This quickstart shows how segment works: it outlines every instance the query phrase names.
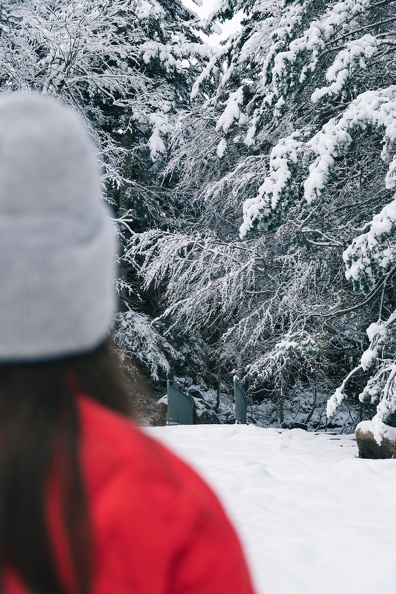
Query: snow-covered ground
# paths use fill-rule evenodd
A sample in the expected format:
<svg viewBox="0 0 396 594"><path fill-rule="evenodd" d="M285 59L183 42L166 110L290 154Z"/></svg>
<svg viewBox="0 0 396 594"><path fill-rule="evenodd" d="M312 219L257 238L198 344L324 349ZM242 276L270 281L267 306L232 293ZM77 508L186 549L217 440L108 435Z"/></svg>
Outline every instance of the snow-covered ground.
<svg viewBox="0 0 396 594"><path fill-rule="evenodd" d="M238 529L245 547L259 594L378 594L395 594L396 588L396 460L362 460L357 458L357 449L352 435L310 434L301 430L264 429L249 425L203 425L147 428L150 435L166 443L199 470L219 495Z"/></svg>

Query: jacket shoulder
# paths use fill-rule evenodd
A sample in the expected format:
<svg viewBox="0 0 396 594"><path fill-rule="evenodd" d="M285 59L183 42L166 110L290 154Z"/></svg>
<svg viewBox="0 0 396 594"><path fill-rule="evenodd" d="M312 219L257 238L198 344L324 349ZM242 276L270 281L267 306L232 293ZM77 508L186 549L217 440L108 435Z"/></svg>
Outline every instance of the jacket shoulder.
<svg viewBox="0 0 396 594"><path fill-rule="evenodd" d="M131 480L165 482L170 490L176 491L184 489L186 480L199 481L205 489L204 483L189 466L164 446L147 435L132 421L107 409L86 396L81 396L79 400L79 408L82 425L82 446L83 464L91 475L95 469L105 474L112 473L126 473L130 475Z"/></svg>
<svg viewBox="0 0 396 594"><path fill-rule="evenodd" d="M148 594L164 594L171 591L175 594L216 594L224 590L231 594L252 594L249 575L239 541L215 494L191 467L128 420L111 412L87 398L79 398L83 438L83 472L85 476L97 546L97 565L105 583L105 574L133 586L133 592Z"/></svg>

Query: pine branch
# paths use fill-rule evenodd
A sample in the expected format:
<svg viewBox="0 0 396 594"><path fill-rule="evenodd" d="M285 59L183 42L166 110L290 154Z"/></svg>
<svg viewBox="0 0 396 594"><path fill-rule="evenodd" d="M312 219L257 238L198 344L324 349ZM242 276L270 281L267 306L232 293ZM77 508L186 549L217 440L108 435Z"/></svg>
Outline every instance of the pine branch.
<svg viewBox="0 0 396 594"><path fill-rule="evenodd" d="M323 315L324 314L318 314L319 317L325 318L329 318L340 317L357 310L370 303L379 292L387 283L390 279L396 272L396 264L387 274L387 275L378 282L376 286L368 295L363 301L349 308L343 310L339 310L336 312Z"/></svg>

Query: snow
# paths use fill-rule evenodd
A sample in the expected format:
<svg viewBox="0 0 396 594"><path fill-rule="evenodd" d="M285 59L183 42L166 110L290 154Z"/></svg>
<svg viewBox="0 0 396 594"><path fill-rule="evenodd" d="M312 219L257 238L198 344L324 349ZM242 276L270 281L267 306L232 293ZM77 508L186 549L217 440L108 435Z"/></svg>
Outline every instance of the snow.
<svg viewBox="0 0 396 594"><path fill-rule="evenodd" d="M395 263L395 255L394 250L390 248L389 239L396 225L396 198L383 208L381 212L374 216L371 222L369 231L355 238L350 246L344 251L343 256L346 267L346 278L357 280L361 278L367 277L373 286L375 283L375 275L372 269L373 267L380 268L385 272Z"/></svg>
<svg viewBox="0 0 396 594"><path fill-rule="evenodd" d="M378 353L377 349L372 349L371 347L367 349L366 349L362 355L361 360L361 366L364 371L368 370L374 363L378 355Z"/></svg>
<svg viewBox="0 0 396 594"><path fill-rule="evenodd" d="M226 107L222 114L219 118L216 127L217 130L223 129L224 133L228 131L234 121L239 119L240 115L240 111L239 107L243 100L243 89L241 86L238 90L230 94Z"/></svg>
<svg viewBox="0 0 396 594"><path fill-rule="evenodd" d="M356 128L364 129L369 125L385 129L383 142L385 146L395 141L396 135L395 117L396 113L396 86L392 85L386 89L375 91L367 91L359 95L349 106L339 120L331 119L307 144L318 156L314 163L309 167L309 176L304 184L305 190L305 198L309 204L314 201L322 192L329 178L333 164L333 157L343 153L353 141L348 132ZM382 157L386 158L386 149ZM393 170L393 162L391 165Z"/></svg>
<svg viewBox="0 0 396 594"><path fill-rule="evenodd" d="M344 399L346 395L343 390L345 385L345 380L341 386L342 387L338 387L334 393L329 399L327 403L326 411L327 417L331 417L335 414L337 409Z"/></svg>
<svg viewBox="0 0 396 594"><path fill-rule="evenodd" d="M204 81L209 78L212 73L214 67L217 63L223 54L223 50L216 50L206 66L201 73L197 78L192 87L191 95L190 96L192 100L198 95L201 86Z"/></svg>
<svg viewBox="0 0 396 594"><path fill-rule="evenodd" d="M290 136L279 140L277 144L272 150L270 154L270 171L263 184L260 186L256 197L245 201L243 207L244 221L240 228L240 236L242 240L253 226L255 222L269 215L270 212L275 210L292 179L291 165L297 163L298 159L298 154L302 147L302 143L298 138L298 134L293 134Z"/></svg>
<svg viewBox="0 0 396 594"><path fill-rule="evenodd" d="M219 158L222 158L227 148L227 142L225 138L222 138L217 147L216 153Z"/></svg>
<svg viewBox="0 0 396 594"><path fill-rule="evenodd" d="M142 361L150 370L151 376L154 380L158 379L160 369L167 374L170 372L169 358L180 358L178 352L172 347L168 341L157 332L149 317L128 307L127 311L125 311L115 316L115 321L114 338L121 347L123 352L123 357L133 356ZM126 286L117 286L120 294L129 288Z"/></svg>
<svg viewBox="0 0 396 594"><path fill-rule="evenodd" d="M354 69L359 68L366 68L366 59L372 58L376 54L380 41L374 36L367 34L360 38L347 43L345 49L339 52L333 63L327 71L326 75L326 79L332 83L330 86L317 89L313 94L311 98L314 103L326 95L335 95L340 94Z"/></svg>
<svg viewBox="0 0 396 594"><path fill-rule="evenodd" d="M301 21L303 6L296 7L292 4L286 19L283 18L278 28L273 33L273 45L267 56L264 68L265 83L270 84L272 90L268 92L265 102L271 104L274 98L282 95L290 84L289 67L293 64L303 63L298 82L303 83L309 71L313 72L317 65L321 52L326 48L326 43L334 34L338 30L359 14L366 10L371 0L344 0L330 6L320 21L313 21L304 32L302 36L290 41L292 33ZM317 100L326 94L336 94L341 90L349 76L354 63L358 63L361 67L365 67L365 59L371 57L376 53L377 49L372 37L368 35L358 40L347 43L346 48L337 55L333 65L329 69L327 79L336 81L324 91L317 89L312 100Z"/></svg>
<svg viewBox="0 0 396 594"><path fill-rule="evenodd" d="M170 123L168 114L165 112L169 109L166 104L162 106L162 112L152 113L150 114L149 119L153 127L152 133L149 139L148 143L150 150L150 155L152 160L155 161L159 154L162 154L166 152L166 146L160 134L164 135L172 131L173 127Z"/></svg>
<svg viewBox="0 0 396 594"><path fill-rule="evenodd" d="M243 11L239 10L231 19L228 19L220 25L215 21L211 23L211 28L212 34L208 36L198 31L198 33L205 42L214 47L220 47L220 43L228 38L232 34L241 28L241 21L243 17ZM217 3L212 0L181 0L184 5L195 13L202 19L202 23L207 23L215 9L221 8L221 3Z"/></svg>
<svg viewBox="0 0 396 594"><path fill-rule="evenodd" d="M141 3L137 5L136 9L138 18L143 19L148 19L153 12L154 11L158 14L160 11L160 7L157 5L153 5L153 4L146 1L147 0L142 0L142 2Z"/></svg>
<svg viewBox="0 0 396 594"><path fill-rule="evenodd" d="M198 469L219 495L242 538L259 594L373 594L394 594L396 574L394 551L396 516L394 512L394 494L396 486L395 460L362 460L357 458L357 449L353 436L309 433L299 430L262 429L252 425L198 425L148 428L144 429L153 437L162 440Z"/></svg>
<svg viewBox="0 0 396 594"><path fill-rule="evenodd" d="M245 200L243 208L244 221L240 228L240 237L244 238L256 223L270 216L271 211L275 211L284 197L290 197L293 179L292 171L293 165L303 158L307 151L316 157L309 166L309 173L304 183L304 197L308 204L312 204L320 198L330 179L335 162L334 158L346 153L353 141L352 133L354 129L366 129L369 125L384 131L382 157L384 161L390 160L389 148L396 143L396 85L392 85L385 89L364 92L351 102L340 118L332 118L311 138L304 143L301 139L301 132L296 131L286 138L281 138L271 151L270 156L269 172L255 197ZM396 199L373 218L370 232L357 237L343 254L347 268L346 277L356 279L367 267L367 258L377 255L373 247L381 236L389 234L393 229L396 218ZM393 263L394 255L385 246L378 260L384 270ZM388 188L394 187L396 164L392 157L385 181ZM230 116L225 122L232 122Z"/></svg>
<svg viewBox="0 0 396 594"><path fill-rule="evenodd" d="M379 446L384 438L394 443L396 436L396 428L390 426L383 423L380 419L375 417L372 421L363 421L358 424L355 431L359 430L364 433L372 433L374 436Z"/></svg>

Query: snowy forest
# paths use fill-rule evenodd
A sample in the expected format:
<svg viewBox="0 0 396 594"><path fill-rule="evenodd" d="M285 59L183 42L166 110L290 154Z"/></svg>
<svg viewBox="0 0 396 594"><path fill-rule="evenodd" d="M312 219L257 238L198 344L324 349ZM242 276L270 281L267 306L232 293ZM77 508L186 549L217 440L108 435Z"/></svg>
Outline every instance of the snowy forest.
<svg viewBox="0 0 396 594"><path fill-rule="evenodd" d="M112 207L122 248L117 282L120 310L115 319L114 339L125 354L126 367L138 361L159 397L165 393L166 379L172 378L194 397L201 422L234 422L232 378L238 376L249 397L249 421L270 427L299 421L312 429L352 430L360 420L372 417L396 426L396 80L396 0L218 0L205 21L178 0L2 0L0 7L0 90L4 93L20 90L51 94L81 112L97 144L103 173L103 195ZM242 10L241 26L217 48L202 40ZM149 422L158 423L160 406L140 395Z"/></svg>

